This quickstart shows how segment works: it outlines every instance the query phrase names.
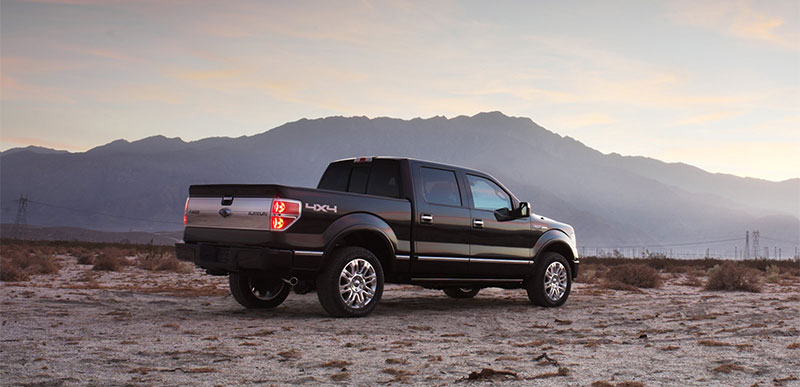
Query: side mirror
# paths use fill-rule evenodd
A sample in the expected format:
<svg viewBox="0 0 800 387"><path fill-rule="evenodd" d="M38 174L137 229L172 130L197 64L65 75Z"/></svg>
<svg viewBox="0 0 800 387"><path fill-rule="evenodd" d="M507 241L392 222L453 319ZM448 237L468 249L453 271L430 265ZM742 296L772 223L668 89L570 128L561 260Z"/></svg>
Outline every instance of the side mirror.
<svg viewBox="0 0 800 387"><path fill-rule="evenodd" d="M514 210L512 215L516 218L524 218L530 216L530 203L528 202L520 202L519 207Z"/></svg>

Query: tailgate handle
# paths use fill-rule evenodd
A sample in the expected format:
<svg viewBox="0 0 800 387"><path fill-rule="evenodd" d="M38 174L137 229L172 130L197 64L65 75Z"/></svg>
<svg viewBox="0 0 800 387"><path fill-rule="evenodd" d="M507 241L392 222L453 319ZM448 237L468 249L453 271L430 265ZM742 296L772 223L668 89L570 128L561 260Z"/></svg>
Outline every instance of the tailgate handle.
<svg viewBox="0 0 800 387"><path fill-rule="evenodd" d="M226 206L232 205L234 199L233 196L224 196L221 201L221 205Z"/></svg>
<svg viewBox="0 0 800 387"><path fill-rule="evenodd" d="M429 214L421 214L420 217L420 223L427 224L432 224L433 222L433 216Z"/></svg>

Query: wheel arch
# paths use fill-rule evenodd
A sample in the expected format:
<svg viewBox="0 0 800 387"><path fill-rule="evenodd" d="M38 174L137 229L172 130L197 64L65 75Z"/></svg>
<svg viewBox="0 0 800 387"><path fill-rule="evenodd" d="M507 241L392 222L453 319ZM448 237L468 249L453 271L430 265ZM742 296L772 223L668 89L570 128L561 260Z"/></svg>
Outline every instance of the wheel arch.
<svg viewBox="0 0 800 387"><path fill-rule="evenodd" d="M578 257L577 250L572 240L567 234L560 230L549 230L541 236L534 247L534 265L545 253L554 252L564 256L570 267L570 271L574 279L577 275L577 269Z"/></svg>
<svg viewBox="0 0 800 387"><path fill-rule="evenodd" d="M393 271L396 257L395 253L397 246L397 238L393 230L384 220L372 214L359 213L348 215L339 219L325 231L327 243L324 252L324 261L327 262L328 258L335 249L341 246L355 246L364 248L375 254L383 268L384 275L387 275Z"/></svg>

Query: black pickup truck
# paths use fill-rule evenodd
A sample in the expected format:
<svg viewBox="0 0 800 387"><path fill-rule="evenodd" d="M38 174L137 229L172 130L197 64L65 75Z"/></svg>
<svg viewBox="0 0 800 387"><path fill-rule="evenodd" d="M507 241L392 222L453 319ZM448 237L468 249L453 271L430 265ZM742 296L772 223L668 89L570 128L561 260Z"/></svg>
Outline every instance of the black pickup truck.
<svg viewBox="0 0 800 387"><path fill-rule="evenodd" d="M282 304L292 289L299 293L316 290L321 304L329 314L339 317L355 317L368 315L379 303L385 283L413 284L442 290L452 298L471 298L484 287L525 288L533 304L549 307L561 306L567 299L579 264L574 230L571 226L531 213L529 203L520 201L491 175L465 168L406 158L363 157L332 162L328 167L316 189L275 185L194 185L189 188L184 217L185 229L183 241L175 246L179 260L193 262L213 275L229 275L231 293L240 304L248 308L272 308Z"/></svg>

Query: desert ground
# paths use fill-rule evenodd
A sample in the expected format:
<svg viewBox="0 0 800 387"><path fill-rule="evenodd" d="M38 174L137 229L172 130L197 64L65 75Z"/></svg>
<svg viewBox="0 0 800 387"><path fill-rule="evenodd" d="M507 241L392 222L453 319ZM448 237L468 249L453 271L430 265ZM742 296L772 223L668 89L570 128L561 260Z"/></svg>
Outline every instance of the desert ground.
<svg viewBox="0 0 800 387"><path fill-rule="evenodd" d="M705 291L702 273L660 272L663 282L660 288L616 290L598 280L599 266L586 268L583 282L575 283L568 301L562 308L550 309L532 306L522 290L483 289L474 300L449 299L440 291L404 285L387 285L381 303L370 317L357 319L332 319L325 314L314 293L292 296L275 310L244 310L229 294L226 277L211 277L199 269L147 270L133 264L99 271L67 252L54 255L60 267L57 273L31 275L27 280L0 282L0 382L4 385L273 385L305 384L377 385L381 384L448 385L653 385L800 385L800 277L791 274L763 284L760 293Z"/></svg>

